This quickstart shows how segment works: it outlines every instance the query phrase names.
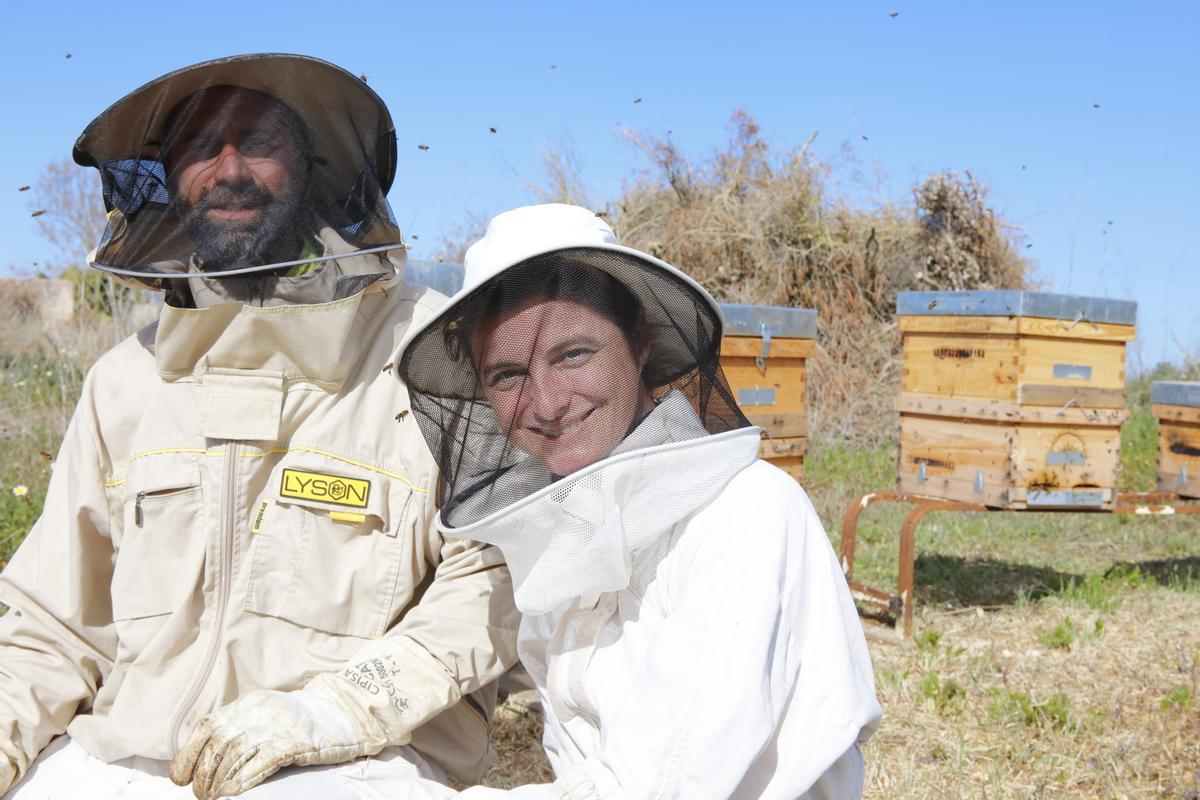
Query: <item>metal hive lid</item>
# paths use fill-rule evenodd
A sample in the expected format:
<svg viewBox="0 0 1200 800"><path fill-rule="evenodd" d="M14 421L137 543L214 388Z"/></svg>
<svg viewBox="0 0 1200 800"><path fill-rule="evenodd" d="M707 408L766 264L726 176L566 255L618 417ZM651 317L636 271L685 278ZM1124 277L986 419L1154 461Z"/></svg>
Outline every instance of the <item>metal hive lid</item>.
<svg viewBox="0 0 1200 800"><path fill-rule="evenodd" d="M904 316L939 315L956 316L1023 316L1087 322L1132 325L1136 323L1137 305L1135 301L1018 290L996 290L992 291L947 291L899 292L897 302L897 315Z"/></svg>
<svg viewBox="0 0 1200 800"><path fill-rule="evenodd" d="M729 335L744 335L761 336L766 332L773 337L815 339L817 331L817 313L816 309L721 303L719 307L725 319L724 334Z"/></svg>
<svg viewBox="0 0 1200 800"><path fill-rule="evenodd" d="M1200 382L1177 382L1162 381L1152 383L1151 392L1151 403L1173 405L1200 408Z"/></svg>

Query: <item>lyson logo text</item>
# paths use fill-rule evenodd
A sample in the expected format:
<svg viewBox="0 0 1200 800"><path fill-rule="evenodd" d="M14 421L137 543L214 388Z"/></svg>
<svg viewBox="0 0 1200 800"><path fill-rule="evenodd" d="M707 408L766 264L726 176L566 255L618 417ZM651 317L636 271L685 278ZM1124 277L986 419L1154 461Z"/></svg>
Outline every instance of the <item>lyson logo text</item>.
<svg viewBox="0 0 1200 800"><path fill-rule="evenodd" d="M365 480L291 469L284 469L280 494L284 498L311 500L351 507L366 508L371 483Z"/></svg>

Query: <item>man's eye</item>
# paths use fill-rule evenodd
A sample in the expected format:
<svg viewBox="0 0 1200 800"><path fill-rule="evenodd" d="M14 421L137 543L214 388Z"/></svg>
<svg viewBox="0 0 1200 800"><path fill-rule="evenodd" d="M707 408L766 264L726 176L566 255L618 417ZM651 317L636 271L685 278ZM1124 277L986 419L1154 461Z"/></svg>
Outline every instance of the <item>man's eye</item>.
<svg viewBox="0 0 1200 800"><path fill-rule="evenodd" d="M208 136L198 136L187 141L184 146L184 156L191 160L202 160L214 157L218 154L222 146L219 138Z"/></svg>
<svg viewBox="0 0 1200 800"><path fill-rule="evenodd" d="M258 158L268 157L280 147L280 143L277 138L266 134L252 134L244 140L238 149L245 157Z"/></svg>

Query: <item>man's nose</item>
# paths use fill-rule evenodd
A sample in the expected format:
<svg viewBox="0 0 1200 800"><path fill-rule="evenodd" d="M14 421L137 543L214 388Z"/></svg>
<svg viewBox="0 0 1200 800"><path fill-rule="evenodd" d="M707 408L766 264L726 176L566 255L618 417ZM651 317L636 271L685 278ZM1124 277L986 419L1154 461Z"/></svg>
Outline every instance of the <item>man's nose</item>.
<svg viewBox="0 0 1200 800"><path fill-rule="evenodd" d="M217 155L215 161L213 176L215 182L220 183L236 184L244 180L249 176L248 165L243 155L233 143L225 143Z"/></svg>

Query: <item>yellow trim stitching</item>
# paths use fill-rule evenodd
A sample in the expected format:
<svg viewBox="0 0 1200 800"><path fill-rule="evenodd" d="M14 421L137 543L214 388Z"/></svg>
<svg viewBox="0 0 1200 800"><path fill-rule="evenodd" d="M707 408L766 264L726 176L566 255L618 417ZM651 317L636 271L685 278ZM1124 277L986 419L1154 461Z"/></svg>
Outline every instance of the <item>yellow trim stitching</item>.
<svg viewBox="0 0 1200 800"><path fill-rule="evenodd" d="M166 448L162 449L143 451L131 455L128 460L130 463L141 458L154 455L176 453L185 453L208 454L207 450L200 448ZM223 455L223 452L216 455Z"/></svg>

